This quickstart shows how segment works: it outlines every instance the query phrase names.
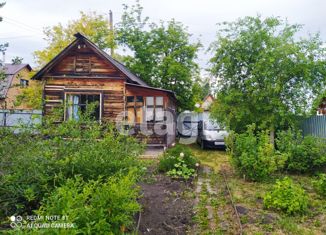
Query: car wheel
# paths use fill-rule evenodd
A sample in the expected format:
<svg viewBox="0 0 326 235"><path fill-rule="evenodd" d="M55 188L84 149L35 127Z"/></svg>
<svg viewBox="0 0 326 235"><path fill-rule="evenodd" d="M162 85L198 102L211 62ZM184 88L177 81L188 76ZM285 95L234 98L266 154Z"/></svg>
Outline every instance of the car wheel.
<svg viewBox="0 0 326 235"><path fill-rule="evenodd" d="M204 150L205 148L205 144L203 140L201 142L201 149Z"/></svg>

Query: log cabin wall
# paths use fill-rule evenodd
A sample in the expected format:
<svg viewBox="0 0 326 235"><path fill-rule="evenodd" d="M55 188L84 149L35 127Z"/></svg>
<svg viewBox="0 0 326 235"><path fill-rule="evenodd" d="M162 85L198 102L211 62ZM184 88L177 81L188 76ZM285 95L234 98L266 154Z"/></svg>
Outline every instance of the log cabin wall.
<svg viewBox="0 0 326 235"><path fill-rule="evenodd" d="M124 97L125 89L125 75L123 74L111 64L99 56L84 44L79 44L68 53L59 63L46 73L43 79L45 80L44 93L45 104L44 109L44 114L46 115L50 114L53 108L64 105L67 94L98 94L101 98L101 120L106 121L114 121L117 115L124 110L125 101Z"/></svg>

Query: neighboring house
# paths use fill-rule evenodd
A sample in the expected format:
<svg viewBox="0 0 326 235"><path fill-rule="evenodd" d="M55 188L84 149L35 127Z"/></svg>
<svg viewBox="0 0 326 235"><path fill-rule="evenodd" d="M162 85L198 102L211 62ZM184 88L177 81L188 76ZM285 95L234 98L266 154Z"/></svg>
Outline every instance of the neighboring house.
<svg viewBox="0 0 326 235"><path fill-rule="evenodd" d="M214 101L216 99L212 96L214 95L208 94L210 95L207 95L204 99L202 104L201 107L204 111L208 111L210 108L210 107Z"/></svg>
<svg viewBox="0 0 326 235"><path fill-rule="evenodd" d="M317 115L326 115L326 98L324 98L322 103L320 105L317 111Z"/></svg>
<svg viewBox="0 0 326 235"><path fill-rule="evenodd" d="M130 125L135 125L136 134L138 138L145 139L149 145L158 146L170 146L175 140L175 132L165 135L153 134L149 136L139 131L146 125L145 129L153 130L155 124L161 125L161 129L167 128L167 124L172 126L175 131L175 121L171 123L166 123L163 116L163 111L171 111L175 120L176 103L175 95L172 91L151 87L131 72L123 65L114 59L81 34L75 34L76 39L38 72L32 79L44 81L44 89L43 93L44 101L44 115L51 115L52 110L56 107L64 105L64 114L60 121L79 118L79 113L85 111L86 104L97 102L100 104L96 107L93 117L102 122L117 122L117 118L121 116L121 113L125 112L124 117L128 121Z"/></svg>
<svg viewBox="0 0 326 235"><path fill-rule="evenodd" d="M0 66L0 68L5 74L5 76L2 80L0 77L0 109L26 109L25 105L15 106L14 104L18 95L21 94L22 90L30 85L30 81L29 74L32 69L29 64L9 64L5 63L4 66Z"/></svg>

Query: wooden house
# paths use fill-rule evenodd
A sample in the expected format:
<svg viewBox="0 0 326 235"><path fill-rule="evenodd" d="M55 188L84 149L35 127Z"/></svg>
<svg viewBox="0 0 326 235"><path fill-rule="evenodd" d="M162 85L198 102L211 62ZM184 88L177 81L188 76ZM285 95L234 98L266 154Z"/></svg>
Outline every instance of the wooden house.
<svg viewBox="0 0 326 235"><path fill-rule="evenodd" d="M81 34L75 34L76 39L38 72L32 79L44 81L44 90L43 94L44 102L44 115L51 115L51 111L56 107L64 105L64 114L61 121L78 118L79 112L84 112L86 105L93 102L99 103L94 113L94 118L102 122L117 122L121 121L121 114L128 124L134 127L134 134L139 138L146 141L148 145L157 146L169 146L173 144L175 140L175 131L170 131L166 134L162 134L166 130L175 130L175 123L176 101L175 94L171 91L152 87L147 84L138 77L129 71L125 66L114 59ZM170 121L163 117L164 111L168 111L173 114L173 120ZM154 127L163 130L160 134L154 131ZM146 134L142 129L148 130Z"/></svg>
<svg viewBox="0 0 326 235"><path fill-rule="evenodd" d="M317 111L317 115L326 115L326 98L324 98Z"/></svg>
<svg viewBox="0 0 326 235"><path fill-rule="evenodd" d="M201 107L204 111L208 111L210 108L212 104L215 100L215 99L212 94L208 94L204 99L202 105L201 103Z"/></svg>
<svg viewBox="0 0 326 235"><path fill-rule="evenodd" d="M2 70L4 77L0 79L0 109L26 109L30 108L23 104L19 105L20 106L15 105L16 100L17 96L21 94L23 90L29 86L31 82L29 74L33 68L28 64L10 64L6 63L0 66L0 70Z"/></svg>

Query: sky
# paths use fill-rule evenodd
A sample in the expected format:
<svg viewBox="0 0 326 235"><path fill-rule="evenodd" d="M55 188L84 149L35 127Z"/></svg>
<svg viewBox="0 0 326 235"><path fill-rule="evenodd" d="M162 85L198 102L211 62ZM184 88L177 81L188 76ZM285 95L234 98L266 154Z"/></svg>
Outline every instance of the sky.
<svg viewBox="0 0 326 235"><path fill-rule="evenodd" d="M241 17L248 16L256 16L258 13L264 17L271 16L279 16L287 20L291 23L296 23L304 25L302 36L306 36L310 33L320 32L321 38L326 42L326 13L325 15L326 4L326 0L141 0L140 3L144 8L143 15L148 16L152 21L157 22L161 20L167 21L173 18L187 26L189 31L192 35L191 40L194 42L199 39L203 45L198 57L198 61L203 71L207 66L207 62L211 56L206 51L210 43L214 41L217 29L216 23L226 21L234 21ZM24 63L35 65L32 53L45 47L46 45L42 31L44 27L56 25L60 22L65 25L70 20L78 18L80 11L96 11L103 14L108 14L109 10L113 10L114 23L119 22L123 9L122 4L132 5L136 2L133 0L120 1L114 0L18 0L6 0L6 5L0 9L0 14L4 19L0 24L0 43L9 42L9 47L6 54L6 62L10 62L12 57L17 56L24 58Z"/></svg>

